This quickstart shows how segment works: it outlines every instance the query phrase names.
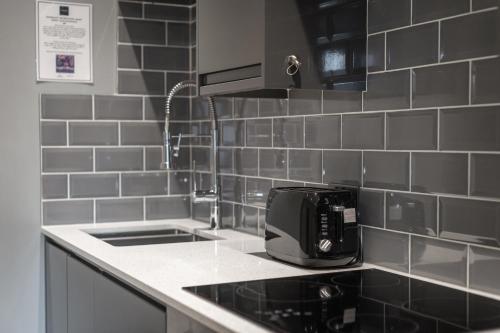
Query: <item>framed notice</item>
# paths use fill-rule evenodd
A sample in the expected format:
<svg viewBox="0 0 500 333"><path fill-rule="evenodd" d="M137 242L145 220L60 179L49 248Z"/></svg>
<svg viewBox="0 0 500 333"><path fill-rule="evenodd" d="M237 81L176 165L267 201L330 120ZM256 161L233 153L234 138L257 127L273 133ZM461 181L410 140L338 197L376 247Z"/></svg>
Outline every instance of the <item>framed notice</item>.
<svg viewBox="0 0 500 333"><path fill-rule="evenodd" d="M92 4L58 2L38 0L36 4L36 14L37 22L36 26L37 60L37 81L43 81L78 82L93 83L92 35Z"/></svg>

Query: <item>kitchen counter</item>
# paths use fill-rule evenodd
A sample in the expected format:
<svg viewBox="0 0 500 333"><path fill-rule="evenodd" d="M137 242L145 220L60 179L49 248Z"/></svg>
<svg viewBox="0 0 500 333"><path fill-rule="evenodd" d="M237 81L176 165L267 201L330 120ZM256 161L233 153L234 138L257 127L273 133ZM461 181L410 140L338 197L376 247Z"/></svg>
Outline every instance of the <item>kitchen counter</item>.
<svg viewBox="0 0 500 333"><path fill-rule="evenodd" d="M216 331L229 332L268 332L268 330L183 290L182 287L303 275L315 274L334 271L330 270L305 269L251 254L264 252L264 239L232 230L204 230L199 233L215 236L223 240L124 247L114 247L88 234L119 228L123 231L138 229L142 230L175 227L191 231L195 229L207 229L207 224L188 219L174 220L109 223L87 225L43 226L42 230L43 234L68 250L111 274L150 297L175 308ZM365 264L355 269L373 267Z"/></svg>

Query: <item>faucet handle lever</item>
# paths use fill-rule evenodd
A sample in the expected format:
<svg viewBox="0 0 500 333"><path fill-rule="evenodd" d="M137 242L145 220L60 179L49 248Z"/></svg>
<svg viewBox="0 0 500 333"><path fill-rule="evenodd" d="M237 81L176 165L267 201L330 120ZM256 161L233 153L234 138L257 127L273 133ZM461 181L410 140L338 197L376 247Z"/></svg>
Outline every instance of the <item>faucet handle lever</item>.
<svg viewBox="0 0 500 333"><path fill-rule="evenodd" d="M175 157L179 157L180 147L181 142L182 138L182 133L179 133L178 137L177 138L177 144L173 146L173 156Z"/></svg>
<svg viewBox="0 0 500 333"><path fill-rule="evenodd" d="M193 188L194 192L198 191L197 190L196 177L196 160L194 160L192 161L193 165L193 170L192 174Z"/></svg>

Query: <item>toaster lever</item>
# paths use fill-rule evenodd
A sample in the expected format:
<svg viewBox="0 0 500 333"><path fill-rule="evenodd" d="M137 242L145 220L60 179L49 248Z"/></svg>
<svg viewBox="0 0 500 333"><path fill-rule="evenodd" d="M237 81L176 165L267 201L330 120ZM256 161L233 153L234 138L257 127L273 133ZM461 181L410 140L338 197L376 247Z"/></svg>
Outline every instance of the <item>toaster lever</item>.
<svg viewBox="0 0 500 333"><path fill-rule="evenodd" d="M331 210L334 216L334 220L336 225L336 229L337 239L339 243L343 242L344 224L344 216L345 206L339 205L331 205Z"/></svg>

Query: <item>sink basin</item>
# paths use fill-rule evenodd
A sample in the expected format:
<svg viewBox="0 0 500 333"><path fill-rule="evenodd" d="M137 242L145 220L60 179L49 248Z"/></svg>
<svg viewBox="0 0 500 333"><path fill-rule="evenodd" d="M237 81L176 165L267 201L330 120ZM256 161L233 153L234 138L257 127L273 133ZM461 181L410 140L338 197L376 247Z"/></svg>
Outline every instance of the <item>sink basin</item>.
<svg viewBox="0 0 500 333"><path fill-rule="evenodd" d="M90 235L99 239L111 245L119 247L128 246L163 244L205 241L211 241L219 238L210 238L191 233L184 230L173 228L168 229L123 231L117 230L95 233L97 232L89 232Z"/></svg>

